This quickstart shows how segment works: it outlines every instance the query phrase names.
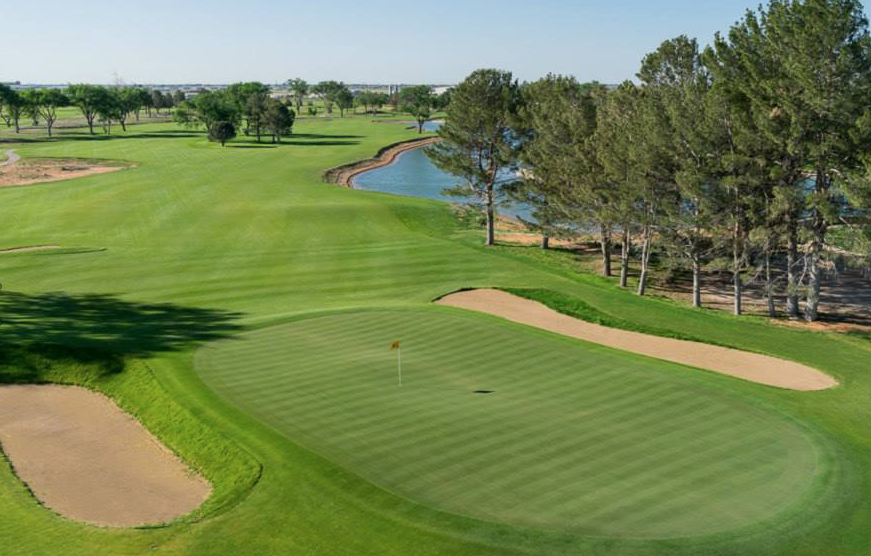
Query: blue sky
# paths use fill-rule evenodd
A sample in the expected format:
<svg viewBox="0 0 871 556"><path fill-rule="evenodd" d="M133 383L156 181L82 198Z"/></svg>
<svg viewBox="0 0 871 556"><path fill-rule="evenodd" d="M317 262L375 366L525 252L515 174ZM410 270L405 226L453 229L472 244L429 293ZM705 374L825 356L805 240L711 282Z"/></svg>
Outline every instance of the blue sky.
<svg viewBox="0 0 871 556"><path fill-rule="evenodd" d="M152 0L134 3L127 0L38 0L6 3L2 11L0 81L17 80L24 82L112 82L116 75L128 83L230 82L241 80L276 82L298 76L311 81L335 79L347 82L401 82L454 83L479 66L512 70L518 78L529 81L550 72L574 75L580 79L614 83L634 76L641 58L663 40L685 32L706 44L717 30L725 30L758 0L689 1L597 0L443 0L367 3L352 0L235 0Z"/></svg>

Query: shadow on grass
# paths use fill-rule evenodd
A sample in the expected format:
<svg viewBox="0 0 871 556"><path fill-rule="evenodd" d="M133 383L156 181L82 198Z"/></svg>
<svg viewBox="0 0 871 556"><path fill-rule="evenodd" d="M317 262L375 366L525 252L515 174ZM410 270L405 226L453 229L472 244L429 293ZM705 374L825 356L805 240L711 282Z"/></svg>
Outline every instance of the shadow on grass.
<svg viewBox="0 0 871 556"><path fill-rule="evenodd" d="M144 304L127 301L111 295L52 293L30 295L13 292L0 292L0 351L6 345L37 344L72 348L71 355L96 350L125 356L144 357L157 353L175 351L197 344L227 337L242 329L236 322L243 314L220 310L189 307L172 304Z"/></svg>
<svg viewBox="0 0 871 556"><path fill-rule="evenodd" d="M226 148L245 149L274 149L278 147L278 144L249 144L227 144Z"/></svg>
<svg viewBox="0 0 871 556"><path fill-rule="evenodd" d="M296 140L297 136L292 136L292 138L283 138L280 143L264 142L259 143L255 141L235 140L231 143L227 143L227 148L256 149L261 148L268 148L272 149L284 146L347 146L356 145L360 143L359 141L342 140L306 140L304 141Z"/></svg>
<svg viewBox="0 0 871 556"><path fill-rule="evenodd" d="M357 139L361 139L364 137L360 135L336 135L314 134L303 134L295 133L287 137L291 138L302 139L329 139L336 140Z"/></svg>
<svg viewBox="0 0 871 556"><path fill-rule="evenodd" d="M287 140L282 140L282 145L311 146L351 146L360 144L360 141L342 141L320 140L309 141Z"/></svg>
<svg viewBox="0 0 871 556"><path fill-rule="evenodd" d="M172 135L163 135L158 132L153 133L133 133L112 135L64 134L58 134L50 139L47 137L6 137L0 138L0 143L55 143L61 141L110 141L124 139L175 139L187 137L201 137L201 135L196 133L179 133Z"/></svg>
<svg viewBox="0 0 871 556"><path fill-rule="evenodd" d="M119 131L110 135L101 132L91 135L87 131L79 132L57 131L52 139L42 134L25 133L18 135L0 137L0 143L40 143L55 142L64 140L77 141L106 141L126 139L168 139L205 137L207 132L199 130L180 129L135 133ZM304 133L290 135L282 140L281 145L338 146L359 144L360 135L333 135ZM243 145L251 145L258 148L273 148L278 146L270 143L258 143L253 140L242 139L234 142Z"/></svg>

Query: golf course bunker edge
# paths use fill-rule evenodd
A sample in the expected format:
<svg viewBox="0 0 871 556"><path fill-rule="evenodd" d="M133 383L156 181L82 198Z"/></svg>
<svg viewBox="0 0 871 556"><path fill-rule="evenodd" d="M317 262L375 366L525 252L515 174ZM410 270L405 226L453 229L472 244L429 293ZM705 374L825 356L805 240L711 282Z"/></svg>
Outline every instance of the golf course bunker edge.
<svg viewBox="0 0 871 556"><path fill-rule="evenodd" d="M82 387L47 384L43 385L0 385L0 446L17 474L42 504L67 518L103 527L133 527L167 522L196 510L210 495L211 487L207 481L195 473L132 417L105 396Z"/></svg>

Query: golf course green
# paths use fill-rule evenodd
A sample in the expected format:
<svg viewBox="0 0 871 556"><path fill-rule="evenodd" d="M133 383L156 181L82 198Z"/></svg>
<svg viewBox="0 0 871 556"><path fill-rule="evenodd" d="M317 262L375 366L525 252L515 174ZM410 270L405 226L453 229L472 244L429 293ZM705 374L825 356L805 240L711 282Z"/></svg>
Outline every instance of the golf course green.
<svg viewBox="0 0 871 556"><path fill-rule="evenodd" d="M484 519L559 530L648 537L702 534L750 525L786 509L801 500L818 470L814 445L794 425L697 381L680 369L612 351L446 311L406 311L338 313L253 332L199 351L195 362L208 384L246 411L385 488L443 510ZM398 387L394 360L384 348L392 337L402 337L406 352L403 385Z"/></svg>
<svg viewBox="0 0 871 556"><path fill-rule="evenodd" d="M131 167L114 173L32 186L0 189L0 249L53 244L57 249L0 253L0 382L55 382L81 384L108 394L212 483L213 495L199 511L164 526L129 529L98 528L66 519L41 506L4 459L0 459L0 555L156 554L467 555L546 554L625 555L863 555L871 552L867 530L871 512L871 343L867 337L778 326L761 319L694 310L660 299L639 298L603 279L567 269L560 257L525 248L481 247L481 231L461 228L445 203L334 187L321 181L325 169L368 157L385 145L416 137L416 132L358 117L301 119L281 146L238 139L221 148L202 134L170 124L142 124L91 138L83 129L59 129L53 142L38 134L0 131L0 139L24 158L65 157L126 161ZM610 320L631 323L636 330L696 339L796 361L830 373L841 385L821 392L790 392L617 351L471 312L432 305L434 299L458 289L479 287L534 288L576 300ZM402 341L403 385L399 387L393 340Z"/></svg>

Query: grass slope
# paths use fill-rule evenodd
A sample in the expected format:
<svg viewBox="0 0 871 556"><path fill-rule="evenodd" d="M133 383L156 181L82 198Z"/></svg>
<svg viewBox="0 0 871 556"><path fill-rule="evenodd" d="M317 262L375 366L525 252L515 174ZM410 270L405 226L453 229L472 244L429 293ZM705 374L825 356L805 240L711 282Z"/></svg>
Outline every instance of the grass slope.
<svg viewBox="0 0 871 556"><path fill-rule="evenodd" d="M226 149L206 143L202 134L158 124L142 124L108 138L59 129L57 141L9 143L23 155L98 158L136 162L134 170L73 181L1 191L0 248L57 243L66 250L0 255L2 347L48 343L117 354L131 365L121 376L148 377L190 416L239 452L232 458L236 471L212 476L218 482L245 484L248 457L264 468L258 483L205 519L142 530L105 530L66 521L38 506L7 467L0 467L0 535L3 553L16 554L260 554L388 555L587 554L654 555L658 554L863 555L871 552L871 431L867 426L871 396L871 345L863 340L775 327L756 319L738 319L633 296L600 279L577 274L535 251L482 249L479 234L457 230L446 207L437 203L334 188L320 182L323 169L370 156L380 147L415 135L399 126L370 123L366 118L300 120L294 137L278 148L238 140ZM646 540L587 534L565 525L548 530L494 522L438 511L451 503L436 487L416 486L417 501L390 493L356 474L377 478L359 464L339 465L317 454L341 449L318 431L330 414L307 411L322 421L305 421L279 396L260 405L243 380L225 400L214 393L193 370L194 349L211 341L244 346L243 330L291 334L300 316L323 311L369 308L415 309L423 334L447 315L425 306L433 298L461 288L481 286L549 290L579 299L596 311L639 326L793 359L826 370L842 382L838 389L811 394L778 391L700 372L687 379L670 368L621 354L599 355L648 372L681 392L694 388L725 411L751 415L810 439L820 460L808 496L773 518L740 529L710 534ZM554 337L492 319L453 311L451 318L481 345L524 346L501 360L527 359L530 375L545 363L601 351ZM692 517L664 487L657 506L660 534ZM624 531L636 525L655 535L653 524L635 512L623 521L591 516L578 529ZM147 406L151 388L114 390L98 381L90 385L129 400L125 407ZM144 422L173 445L174 417L167 422L157 412L140 414ZM688 412L673 433L684 436L706 410L677 399ZM336 373L328 357L300 348L297 355L313 368ZM177 437L179 452L207 467L208 457L196 458L198 438ZM653 410L661 427L663 411L652 388L638 393L637 403ZM53 356L52 379L73 381L75 367ZM280 357L254 333L252 361ZM505 377L504 389L520 388L526 374L516 366ZM472 488L468 501L477 512L500 511L482 504L482 490ZM588 402L596 396L557 381L569 397ZM727 518L737 526L743 512L771 515L751 503ZM454 408L444 398L419 400L426 408ZM643 492L628 492L626 503L642 512ZM259 397L288 390L288 382L274 382ZM483 379L492 367L479 360L470 370ZM306 438L286 427L315 426ZM770 495L776 511L787 498ZM512 422L535 429L530 417ZM463 415L474 415L474 407L458 405ZM784 462L764 450L761 460ZM347 403L342 411L361 411L359 404ZM521 417L504 406L498 415ZM234 376L245 377L244 365L237 365ZM538 498L542 509L560 511ZM22 348L51 358L38 347ZM541 372L555 381L552 366ZM796 446L786 436L778 446ZM411 453L401 461L413 469ZM736 426L748 427L736 413ZM0 139L15 138L3 129Z"/></svg>

